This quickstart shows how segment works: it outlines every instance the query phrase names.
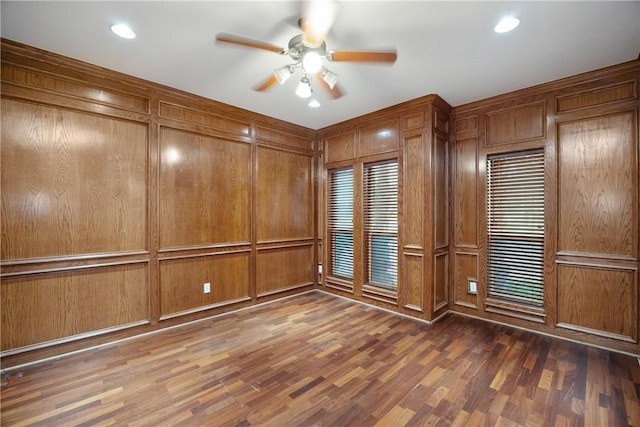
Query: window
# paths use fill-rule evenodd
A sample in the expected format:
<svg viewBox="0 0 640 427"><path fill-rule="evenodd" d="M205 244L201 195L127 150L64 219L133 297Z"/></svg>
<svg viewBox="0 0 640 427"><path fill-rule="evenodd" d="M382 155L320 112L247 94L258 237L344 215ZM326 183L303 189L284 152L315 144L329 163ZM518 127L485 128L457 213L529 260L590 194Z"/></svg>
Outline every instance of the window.
<svg viewBox="0 0 640 427"><path fill-rule="evenodd" d="M353 168L329 170L328 174L328 230L329 252L329 269L328 274L333 276L353 280Z"/></svg>
<svg viewBox="0 0 640 427"><path fill-rule="evenodd" d="M366 276L367 284L392 290L397 290L398 214L398 160L389 161L365 165L364 170L364 184L365 254Z"/></svg>
<svg viewBox="0 0 640 427"><path fill-rule="evenodd" d="M488 297L496 299L538 308L543 307L543 266L544 244L544 154L541 150L489 157L487 163L487 200L488 252Z"/></svg>

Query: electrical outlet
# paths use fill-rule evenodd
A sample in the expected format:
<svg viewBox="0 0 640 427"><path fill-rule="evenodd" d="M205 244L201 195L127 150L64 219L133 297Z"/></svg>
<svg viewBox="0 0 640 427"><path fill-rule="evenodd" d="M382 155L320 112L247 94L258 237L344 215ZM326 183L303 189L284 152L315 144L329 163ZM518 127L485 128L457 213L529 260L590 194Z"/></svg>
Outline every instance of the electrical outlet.
<svg viewBox="0 0 640 427"><path fill-rule="evenodd" d="M203 288L204 293L210 293L211 289L210 288L210 283L204 283Z"/></svg>
<svg viewBox="0 0 640 427"><path fill-rule="evenodd" d="M471 279L468 283L468 292L472 294L477 294L477 282L472 280Z"/></svg>
<svg viewBox="0 0 640 427"><path fill-rule="evenodd" d="M318 273L321 274L322 274L322 266L320 263L318 266Z"/></svg>

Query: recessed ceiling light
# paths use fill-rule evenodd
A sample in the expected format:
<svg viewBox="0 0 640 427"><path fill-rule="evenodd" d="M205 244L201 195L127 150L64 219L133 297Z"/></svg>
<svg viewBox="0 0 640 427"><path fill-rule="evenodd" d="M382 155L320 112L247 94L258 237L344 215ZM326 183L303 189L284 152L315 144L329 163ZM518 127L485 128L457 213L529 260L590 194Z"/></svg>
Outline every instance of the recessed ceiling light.
<svg viewBox="0 0 640 427"><path fill-rule="evenodd" d="M510 16L503 18L494 28L495 33L505 33L510 31L514 29L518 26L520 22L517 18Z"/></svg>
<svg viewBox="0 0 640 427"><path fill-rule="evenodd" d="M132 39L136 37L135 33L130 27L125 24L116 24L111 26L111 31L120 37L127 39Z"/></svg>
<svg viewBox="0 0 640 427"><path fill-rule="evenodd" d="M308 104L308 106L312 108L316 108L320 107L321 104L317 100L313 99L315 100L311 100Z"/></svg>

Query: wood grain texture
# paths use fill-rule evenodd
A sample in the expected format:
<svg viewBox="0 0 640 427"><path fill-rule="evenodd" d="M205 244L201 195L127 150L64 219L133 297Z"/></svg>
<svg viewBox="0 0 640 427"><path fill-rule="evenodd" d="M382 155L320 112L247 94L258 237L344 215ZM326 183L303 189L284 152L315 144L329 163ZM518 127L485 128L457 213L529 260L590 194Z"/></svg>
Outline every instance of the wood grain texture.
<svg viewBox="0 0 640 427"><path fill-rule="evenodd" d="M454 224L454 244L458 246L468 246L473 247L477 246L477 217L478 213L477 192L477 164L478 160L477 155L477 138L471 138L457 141L455 145L454 210L453 216Z"/></svg>
<svg viewBox="0 0 640 427"><path fill-rule="evenodd" d="M477 131L478 127L478 115L473 115L469 117L455 118L455 125L454 129L457 134L461 134L466 132L470 132Z"/></svg>
<svg viewBox="0 0 640 427"><path fill-rule="evenodd" d="M169 118L192 124L196 124L205 126L209 128L219 130L233 134L248 136L251 131L251 125L248 120L244 123L240 121L227 118L190 108L161 101L159 109L159 115L164 118Z"/></svg>
<svg viewBox="0 0 640 427"><path fill-rule="evenodd" d="M439 252L434 257L433 300L433 308L434 312L439 310L448 304L449 286L449 256L448 252Z"/></svg>
<svg viewBox="0 0 640 427"><path fill-rule="evenodd" d="M454 292L463 295L464 256L478 256L477 277L481 295L476 308L454 295L453 310L552 334L634 353L640 353L638 306L639 231L638 144L638 110L637 83L640 76L640 62L629 63L494 97L455 108L452 115L456 133L452 139L455 152L453 237L456 251L465 255L453 259ZM486 279L486 204L486 159L488 155L521 151L536 148L545 148L545 218L544 313L535 315L500 305L495 301L482 300ZM475 155L476 183L463 183L465 153L470 161L469 170ZM479 227L469 236L477 241L466 242L459 238L468 225ZM477 138L477 153L466 153L464 144ZM460 205L473 200L478 206L461 215L466 208ZM477 194L465 190L475 185ZM574 268L592 273L575 273Z"/></svg>
<svg viewBox="0 0 640 427"><path fill-rule="evenodd" d="M617 339L626 339L637 343L637 309L638 291L636 286L637 280L637 271L622 271L588 268L575 266L561 265L558 269L558 322L564 324L568 327L574 326L600 332Z"/></svg>
<svg viewBox="0 0 640 427"><path fill-rule="evenodd" d="M324 148L325 160L327 164L347 160L354 159L356 156L356 137L355 130L347 133L338 135L331 135L325 138L325 144Z"/></svg>
<svg viewBox="0 0 640 427"><path fill-rule="evenodd" d="M249 273L250 269L249 252L244 253L222 254L165 260L160 260L159 267L160 289L160 304L161 316L165 318L170 315L185 314L191 310L231 301L236 301L244 298L249 300ZM210 283L210 293L204 293L203 283Z"/></svg>
<svg viewBox="0 0 640 427"><path fill-rule="evenodd" d="M450 315L432 326L321 293L310 293L114 345L11 372L0 404L3 425L82 425L112 424L121 425L313 426L520 425L615 426L640 424L640 367L634 358L476 320Z"/></svg>
<svg viewBox="0 0 640 427"><path fill-rule="evenodd" d="M314 282L314 266L312 262L313 250L313 246L307 244L306 246L262 249L258 251L256 264L257 276L256 290L259 297L295 287L305 286Z"/></svg>
<svg viewBox="0 0 640 427"><path fill-rule="evenodd" d="M313 158L310 156L259 146L257 157L257 197L256 230L258 242L279 240L308 238L313 237L313 212L314 208L313 175Z"/></svg>
<svg viewBox="0 0 640 427"><path fill-rule="evenodd" d="M600 87L574 94L556 97L556 108L557 112L566 112L599 105L607 104L618 101L637 99L637 80L632 80L605 87Z"/></svg>
<svg viewBox="0 0 640 427"><path fill-rule="evenodd" d="M449 144L448 139L436 133L433 145L433 150L431 171L433 190L433 212L434 242L435 248L440 248L448 246L449 242Z"/></svg>
<svg viewBox="0 0 640 427"><path fill-rule="evenodd" d="M2 68L2 80L11 82L16 85L38 89L43 91L52 92L65 96L89 101L98 104L111 106L141 113L149 113L149 102L146 98L132 94L123 93L116 90L96 86L89 83L84 83L61 77L52 76L32 69L30 70L20 68L6 64Z"/></svg>
<svg viewBox="0 0 640 427"><path fill-rule="evenodd" d="M433 123L434 129L438 130L442 134L448 135L449 131L449 119L450 121L449 113L444 112L437 108L434 108L434 118Z"/></svg>
<svg viewBox="0 0 640 427"><path fill-rule="evenodd" d="M324 241L325 231L325 216L326 208L324 204L326 199L326 185L327 179L326 172L324 169L324 156L322 152L316 157L315 172L315 177L316 185L315 189L316 193L316 203L315 207L316 221L316 232L320 243ZM322 254L322 251L318 250L318 254Z"/></svg>
<svg viewBox="0 0 640 427"><path fill-rule="evenodd" d="M373 126L365 127L360 130L360 154L364 156L397 151L399 147L398 139L398 122L396 120L376 124Z"/></svg>
<svg viewBox="0 0 640 427"><path fill-rule="evenodd" d="M521 105L493 112L488 112L486 127L487 136L485 142L486 146L491 146L517 142L540 138L544 138L546 134L546 114L544 102L535 102L530 104Z"/></svg>
<svg viewBox="0 0 640 427"><path fill-rule="evenodd" d="M159 187L159 234L160 248L164 248L209 245L219 243L250 242L250 178L251 152L249 144L221 140L215 137L197 134L169 128L160 128L160 149L161 153Z"/></svg>
<svg viewBox="0 0 640 427"><path fill-rule="evenodd" d="M404 224L403 232L404 234L404 245L420 248L424 248L424 172L423 168L424 158L423 152L424 146L422 134L404 138L403 145L403 159L404 163L403 170L403 213L402 217Z"/></svg>
<svg viewBox="0 0 640 427"><path fill-rule="evenodd" d="M6 260L83 254L142 250L146 250L147 168L147 129L145 125L12 100L2 99L2 114L1 186L2 190L2 259Z"/></svg>
<svg viewBox="0 0 640 427"><path fill-rule="evenodd" d="M311 152L313 149L313 141L311 138L284 132L281 130L260 126L256 126L256 139L274 142L280 145L295 148L301 149L307 152Z"/></svg>
<svg viewBox="0 0 640 427"><path fill-rule="evenodd" d="M254 113L3 39L2 44L2 177L2 293L3 367L7 357L30 361L39 354L56 355L60 347L76 349L116 339L256 303L256 190L258 177L258 144L305 155L285 155L268 165L272 177L264 184L278 186L289 214L284 214L267 198L262 212L279 212L277 223L262 226L263 235L299 239L302 234L306 244L314 244L313 142L317 132ZM219 268L193 259L207 259L222 251L243 252L244 262ZM231 286L218 288L212 278L212 292L205 297L201 285L212 276L227 278ZM97 274L102 282L98 307L86 277ZM123 278L108 271L145 266L145 274L132 273ZM304 180L293 172L304 162ZM21 348L45 347L17 355ZM304 209L300 209L300 199L306 198ZM66 277L52 285L54 277ZM313 257L306 261L311 269Z"/></svg>
<svg viewBox="0 0 640 427"><path fill-rule="evenodd" d="M424 123L424 112L414 113L415 114L408 115L403 118L403 129L404 131L422 127Z"/></svg>
<svg viewBox="0 0 640 427"><path fill-rule="evenodd" d="M85 271L34 275L30 276L6 278L1 282L2 350L14 349L103 329L110 328L148 319L148 290L146 286L148 270L146 263L98 268Z"/></svg>
<svg viewBox="0 0 640 427"><path fill-rule="evenodd" d="M454 303L470 308L478 308L478 296L480 292L479 288L476 294L469 293L468 279L473 279L478 283L478 258L477 254L455 252L454 263L453 291Z"/></svg>
<svg viewBox="0 0 640 427"><path fill-rule="evenodd" d="M559 227L558 250L586 253L628 255L638 259L638 149L636 113L626 112L617 114L558 124L558 173L559 191L558 221Z"/></svg>
<svg viewBox="0 0 640 427"><path fill-rule="evenodd" d="M353 286L330 280L324 282L331 291L426 319L435 318L434 306L443 312L448 303L449 281L448 267L444 261L438 261L438 283L436 291L435 253L448 253L449 237L449 208L450 178L448 124L451 107L437 96L428 96L407 104L401 104L323 129L327 156L325 168L354 166L354 271ZM400 208L398 241L400 248L397 290L388 291L364 284L364 275L366 271L365 250L362 240L363 233L362 176L363 164L398 158L401 167L398 194ZM358 136L361 144L352 149L352 135ZM434 303L434 292L438 292L438 302ZM395 143L388 144L382 140L387 138ZM401 127L401 132L397 137L393 134ZM334 161L329 160L334 149Z"/></svg>
<svg viewBox="0 0 640 427"><path fill-rule="evenodd" d="M421 254L408 253L406 251L403 255L404 262L403 269L404 285L402 286L403 294L404 307L413 310L421 312L425 309L424 304L424 292L423 292L425 280L424 273L424 256Z"/></svg>

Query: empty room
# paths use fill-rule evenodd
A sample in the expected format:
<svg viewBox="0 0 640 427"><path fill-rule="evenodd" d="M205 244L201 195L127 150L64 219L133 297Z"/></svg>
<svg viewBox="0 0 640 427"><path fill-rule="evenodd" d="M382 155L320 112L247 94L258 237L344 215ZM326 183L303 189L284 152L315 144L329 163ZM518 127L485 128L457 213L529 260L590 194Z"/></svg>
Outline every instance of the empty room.
<svg viewBox="0 0 640 427"><path fill-rule="evenodd" d="M155 1L1 1L0 278L0 423L4 426L134 425L139 426L640 426L640 139L640 2L636 1Z"/></svg>

